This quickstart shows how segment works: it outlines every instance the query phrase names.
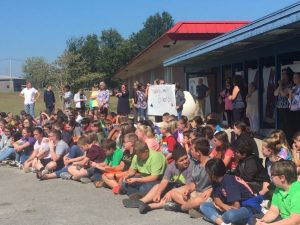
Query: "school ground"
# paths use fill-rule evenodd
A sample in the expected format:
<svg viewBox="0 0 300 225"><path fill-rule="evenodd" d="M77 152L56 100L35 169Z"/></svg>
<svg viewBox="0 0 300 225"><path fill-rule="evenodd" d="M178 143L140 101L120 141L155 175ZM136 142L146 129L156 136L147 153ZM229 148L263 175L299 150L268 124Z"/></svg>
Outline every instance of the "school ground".
<svg viewBox="0 0 300 225"><path fill-rule="evenodd" d="M109 189L97 189L91 184L82 184L77 182L58 179L47 181L40 181L35 178L35 174L25 174L21 171L15 168L10 168L0 166L0 224L3 225L124 225L128 224L133 225L180 225L185 224L194 225L209 225L201 219L190 219L188 214L169 212L162 210L152 211L145 215L140 215L137 209L127 209L123 207L121 201L126 196L114 196Z"/></svg>

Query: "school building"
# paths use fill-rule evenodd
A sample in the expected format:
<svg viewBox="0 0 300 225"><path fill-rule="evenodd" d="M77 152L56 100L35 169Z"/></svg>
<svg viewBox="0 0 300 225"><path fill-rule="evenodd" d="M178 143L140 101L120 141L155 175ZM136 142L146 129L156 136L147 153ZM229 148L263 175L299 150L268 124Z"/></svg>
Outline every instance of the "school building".
<svg viewBox="0 0 300 225"><path fill-rule="evenodd" d="M254 82L258 85L259 97L260 129L271 129L276 128L281 119L276 115L276 98L273 93L277 86L278 80L281 80L281 70L286 67L290 67L295 72L300 72L300 3L298 2L246 25L231 32L226 33L213 39L172 57L163 62L165 69L176 66L180 66L184 67L186 83L186 88L190 87L189 81L196 77L206 77L211 91L211 112L221 112L222 108L218 102L218 96L220 92L224 87L224 82L227 77L233 77L237 74L243 76L246 82Z"/></svg>

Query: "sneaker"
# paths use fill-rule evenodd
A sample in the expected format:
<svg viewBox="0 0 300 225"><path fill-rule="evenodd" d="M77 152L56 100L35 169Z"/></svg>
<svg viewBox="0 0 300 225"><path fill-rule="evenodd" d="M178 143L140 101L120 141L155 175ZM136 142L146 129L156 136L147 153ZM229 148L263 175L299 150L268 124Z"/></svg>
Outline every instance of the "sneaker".
<svg viewBox="0 0 300 225"><path fill-rule="evenodd" d="M47 169L45 169L41 171L41 175L43 176L50 173L49 172Z"/></svg>
<svg viewBox="0 0 300 225"><path fill-rule="evenodd" d="M189 214L191 218L199 218L203 217L202 213L199 211L195 209L190 209L189 211L188 209L188 214Z"/></svg>
<svg viewBox="0 0 300 225"><path fill-rule="evenodd" d="M130 195L129 194L129 199L136 200L138 200L144 197L144 195L138 192Z"/></svg>
<svg viewBox="0 0 300 225"><path fill-rule="evenodd" d="M21 171L23 169L23 165L19 162L17 162L16 165Z"/></svg>
<svg viewBox="0 0 300 225"><path fill-rule="evenodd" d="M80 180L80 182L84 184L91 183L92 182L90 178L86 177L81 177Z"/></svg>
<svg viewBox="0 0 300 225"><path fill-rule="evenodd" d="M178 204L172 201L168 201L170 202L166 202L164 206L164 209L167 211L181 212L182 210L181 211L181 206Z"/></svg>
<svg viewBox="0 0 300 225"><path fill-rule="evenodd" d="M129 208L139 208L139 206L141 203L141 201L137 199L123 199L122 202L124 206L124 207Z"/></svg>
<svg viewBox="0 0 300 225"><path fill-rule="evenodd" d="M139 213L141 214L145 214L150 211L152 210L150 206L147 204L141 201L141 203L139 205Z"/></svg>
<svg viewBox="0 0 300 225"><path fill-rule="evenodd" d="M72 179L72 175L71 174L67 172L64 172L60 174L60 177L64 180L71 180Z"/></svg>
<svg viewBox="0 0 300 225"><path fill-rule="evenodd" d="M17 167L17 163L19 162L16 161L11 161L11 163L10 161L8 165L12 167Z"/></svg>

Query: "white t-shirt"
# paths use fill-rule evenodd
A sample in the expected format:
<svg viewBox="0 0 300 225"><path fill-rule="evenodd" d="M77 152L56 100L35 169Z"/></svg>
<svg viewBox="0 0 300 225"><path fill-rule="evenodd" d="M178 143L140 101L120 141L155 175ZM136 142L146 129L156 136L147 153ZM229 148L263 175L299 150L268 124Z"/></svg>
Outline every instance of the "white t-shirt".
<svg viewBox="0 0 300 225"><path fill-rule="evenodd" d="M38 152L44 151L45 152L46 152L44 159L47 159L51 157L50 155L49 140L48 138L43 138L41 142L37 141L35 142L34 146L34 150L38 150Z"/></svg>
<svg viewBox="0 0 300 225"><path fill-rule="evenodd" d="M21 94L25 95L24 96L24 104L26 105L35 103L35 95L38 91L34 88L29 88L31 89L25 88L21 91Z"/></svg>

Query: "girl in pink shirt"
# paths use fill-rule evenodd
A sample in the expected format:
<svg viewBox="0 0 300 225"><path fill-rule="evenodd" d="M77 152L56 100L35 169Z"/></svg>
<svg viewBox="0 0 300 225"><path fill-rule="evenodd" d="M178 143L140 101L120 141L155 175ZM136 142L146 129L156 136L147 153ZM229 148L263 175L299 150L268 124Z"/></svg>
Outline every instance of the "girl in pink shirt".
<svg viewBox="0 0 300 225"><path fill-rule="evenodd" d="M229 142L227 133L224 131L220 131L214 135L213 142L214 140L215 147L212 151L210 155L210 157L214 158L218 158L222 159L225 165L230 171L235 169L237 164L236 164L235 160L235 156L234 152L229 146Z"/></svg>
<svg viewBox="0 0 300 225"><path fill-rule="evenodd" d="M150 126L144 125L138 125L136 130L135 133L141 141L143 141L147 144L148 148L156 151L160 151L160 146L156 139L155 140L153 132Z"/></svg>

